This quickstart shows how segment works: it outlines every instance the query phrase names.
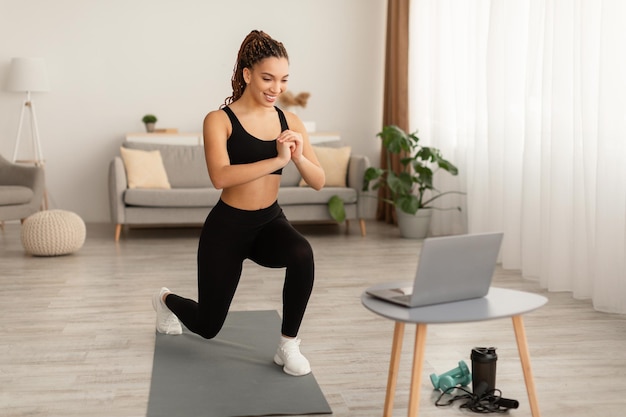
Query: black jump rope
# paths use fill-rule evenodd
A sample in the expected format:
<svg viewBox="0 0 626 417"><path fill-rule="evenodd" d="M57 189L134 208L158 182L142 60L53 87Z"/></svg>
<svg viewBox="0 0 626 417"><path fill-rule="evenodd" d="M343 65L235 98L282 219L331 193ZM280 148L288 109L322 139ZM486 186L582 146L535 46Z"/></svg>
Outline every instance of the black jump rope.
<svg viewBox="0 0 626 417"><path fill-rule="evenodd" d="M500 389L485 390L489 386L484 382L480 382L474 393L462 387L453 386L444 390L434 404L439 407L450 406L457 401L466 400L460 407L468 409L473 412L478 413L504 413L511 409L516 409L519 405L518 400L503 398ZM465 393L456 395L444 402L443 397L456 389Z"/></svg>

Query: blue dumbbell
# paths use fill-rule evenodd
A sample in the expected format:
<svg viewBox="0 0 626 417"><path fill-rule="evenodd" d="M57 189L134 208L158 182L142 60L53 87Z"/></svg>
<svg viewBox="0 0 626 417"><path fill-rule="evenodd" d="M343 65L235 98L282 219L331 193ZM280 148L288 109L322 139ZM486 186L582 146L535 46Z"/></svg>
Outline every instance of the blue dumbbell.
<svg viewBox="0 0 626 417"><path fill-rule="evenodd" d="M435 389L439 389L443 391L456 386L467 386L472 381L470 372L468 367L464 361L458 361L458 367L440 375L432 373L430 376L431 381Z"/></svg>

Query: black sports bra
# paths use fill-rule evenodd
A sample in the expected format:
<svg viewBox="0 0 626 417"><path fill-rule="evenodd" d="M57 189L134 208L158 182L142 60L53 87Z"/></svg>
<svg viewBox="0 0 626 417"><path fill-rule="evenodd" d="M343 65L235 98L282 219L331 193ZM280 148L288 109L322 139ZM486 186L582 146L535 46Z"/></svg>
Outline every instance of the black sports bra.
<svg viewBox="0 0 626 417"><path fill-rule="evenodd" d="M272 158L277 156L276 139L272 140L262 140L253 136L246 131L230 108L226 106L222 108L227 114L231 122L232 128L231 134L227 141L227 151L230 159L230 163L234 165L250 163ZM281 132L288 129L287 122L283 112L279 108L275 107L281 124ZM270 174L282 175L282 168Z"/></svg>

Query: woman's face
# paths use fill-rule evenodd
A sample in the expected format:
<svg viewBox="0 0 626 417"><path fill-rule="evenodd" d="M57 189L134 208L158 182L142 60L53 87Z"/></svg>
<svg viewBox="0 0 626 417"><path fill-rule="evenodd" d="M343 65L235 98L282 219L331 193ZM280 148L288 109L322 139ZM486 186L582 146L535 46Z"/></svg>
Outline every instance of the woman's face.
<svg viewBox="0 0 626 417"><path fill-rule="evenodd" d="M273 107L281 93L287 90L289 65L288 60L284 58L268 57L253 65L252 69L246 68L243 71L244 79L247 84L246 88L244 92L250 94L255 101L260 104L267 107Z"/></svg>

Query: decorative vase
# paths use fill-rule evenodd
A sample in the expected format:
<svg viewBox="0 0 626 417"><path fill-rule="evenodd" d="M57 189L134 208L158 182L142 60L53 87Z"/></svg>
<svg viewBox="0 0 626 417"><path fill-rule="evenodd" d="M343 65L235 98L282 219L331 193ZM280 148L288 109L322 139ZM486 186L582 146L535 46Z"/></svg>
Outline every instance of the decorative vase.
<svg viewBox="0 0 626 417"><path fill-rule="evenodd" d="M416 214L414 215L406 213L401 210L396 210L398 224L402 237L413 239L423 239L428 235L432 213L432 209L424 208L418 210Z"/></svg>
<svg viewBox="0 0 626 417"><path fill-rule="evenodd" d="M155 123L145 123L146 129L147 132L149 133L154 132L155 128Z"/></svg>

